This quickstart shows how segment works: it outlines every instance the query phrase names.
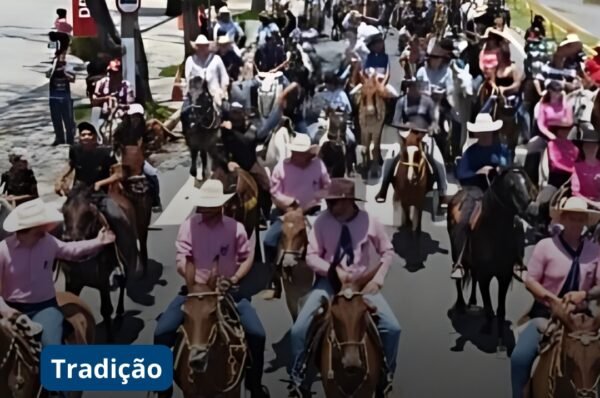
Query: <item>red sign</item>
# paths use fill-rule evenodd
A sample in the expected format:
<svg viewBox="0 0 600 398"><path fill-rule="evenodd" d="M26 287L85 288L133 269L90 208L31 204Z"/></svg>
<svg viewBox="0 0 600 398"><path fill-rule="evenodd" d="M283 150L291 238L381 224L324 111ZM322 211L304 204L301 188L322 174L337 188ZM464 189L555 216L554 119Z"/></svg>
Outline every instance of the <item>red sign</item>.
<svg viewBox="0 0 600 398"><path fill-rule="evenodd" d="M73 35L76 37L88 37L97 35L97 31L95 22L91 16L90 12L87 6L86 0L72 0L73 29Z"/></svg>

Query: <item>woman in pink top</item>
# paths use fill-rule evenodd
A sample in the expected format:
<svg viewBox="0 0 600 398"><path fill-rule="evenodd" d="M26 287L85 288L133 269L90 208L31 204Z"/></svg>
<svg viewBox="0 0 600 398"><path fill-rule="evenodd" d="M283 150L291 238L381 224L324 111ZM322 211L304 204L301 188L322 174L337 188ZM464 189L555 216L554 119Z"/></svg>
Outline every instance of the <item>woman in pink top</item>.
<svg viewBox="0 0 600 398"><path fill-rule="evenodd" d="M600 213L588 210L586 202L580 198L572 197L560 203L556 216L564 228L559 235L541 240L535 247L528 264L528 275L525 284L536 300L529 314L530 319L529 323L519 336L516 346L511 356L512 398L520 398L524 396L524 389L528 382L533 363L538 354L538 347L541 335L539 330L540 322L550 317L552 307L559 305L568 305L586 312L588 302L600 298L600 246L582 235L586 226L597 223L600 219Z"/></svg>
<svg viewBox="0 0 600 398"><path fill-rule="evenodd" d="M566 99L563 92L561 83L553 79L547 86L546 92L540 102L537 115L537 124L540 134L549 140L554 140L556 137L554 131L561 126L569 126L573 125L573 106Z"/></svg>
<svg viewBox="0 0 600 398"><path fill-rule="evenodd" d="M41 341L43 346L62 344L63 315L56 301L52 269L55 259L74 261L84 258L97 252L105 245L115 241L114 233L102 229L96 239L65 243L50 235L48 231L53 230L62 220L62 214L38 198L17 206L4 221L3 227L7 232L14 233L0 243L0 316L10 318L21 312L43 327Z"/></svg>
<svg viewBox="0 0 600 398"><path fill-rule="evenodd" d="M571 137L580 149L579 157L574 166L574 172L571 178L571 190L573 195L581 197L596 207L600 207L600 176L600 161L598 158L598 152L600 145L600 134L595 130L591 124L584 124L578 131L578 137Z"/></svg>

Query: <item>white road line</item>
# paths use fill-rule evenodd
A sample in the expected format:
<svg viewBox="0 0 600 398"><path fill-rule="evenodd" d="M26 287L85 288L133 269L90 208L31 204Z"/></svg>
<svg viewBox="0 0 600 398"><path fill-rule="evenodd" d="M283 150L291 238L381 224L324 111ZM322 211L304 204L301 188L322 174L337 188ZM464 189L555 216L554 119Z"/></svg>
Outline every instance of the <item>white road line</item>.
<svg viewBox="0 0 600 398"><path fill-rule="evenodd" d="M197 188L194 187L195 178L191 176L188 179L172 199L169 204L164 210L157 220L153 223L152 227L157 227L174 225L178 225L182 224L192 211L194 207L193 197Z"/></svg>

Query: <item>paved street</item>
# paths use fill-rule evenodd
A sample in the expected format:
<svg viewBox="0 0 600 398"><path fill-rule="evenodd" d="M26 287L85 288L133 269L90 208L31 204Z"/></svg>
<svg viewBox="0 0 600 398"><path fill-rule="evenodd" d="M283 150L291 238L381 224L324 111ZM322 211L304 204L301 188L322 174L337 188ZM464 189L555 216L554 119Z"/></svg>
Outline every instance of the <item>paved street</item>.
<svg viewBox="0 0 600 398"><path fill-rule="evenodd" d="M559 13L563 17L567 19L593 35L600 38L600 24L598 24L598 17L600 17L600 4L594 4L581 0L571 0L567 2L559 0L540 0L540 3Z"/></svg>

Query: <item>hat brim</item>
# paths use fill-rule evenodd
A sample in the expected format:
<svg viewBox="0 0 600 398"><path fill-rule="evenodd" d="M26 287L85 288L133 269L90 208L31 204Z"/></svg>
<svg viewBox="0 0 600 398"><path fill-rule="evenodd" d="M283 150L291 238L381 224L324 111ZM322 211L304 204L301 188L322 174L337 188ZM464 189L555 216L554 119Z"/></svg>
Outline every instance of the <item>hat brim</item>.
<svg viewBox="0 0 600 398"><path fill-rule="evenodd" d="M231 197L235 194L224 194L218 197L204 197L200 196L195 199L195 204L197 207L212 208L217 207L221 207L231 199Z"/></svg>
<svg viewBox="0 0 600 398"><path fill-rule="evenodd" d="M558 46L558 47L562 47L570 44L577 43L581 43L581 40L575 39L569 39L561 42Z"/></svg>
<svg viewBox="0 0 600 398"><path fill-rule="evenodd" d="M194 41L189 42L191 43L192 48L195 48L199 46L210 46L211 42L210 41L206 42L198 43Z"/></svg>
<svg viewBox="0 0 600 398"><path fill-rule="evenodd" d="M359 198L355 196L351 196L333 195L325 195L325 196L321 198L324 200L337 200L350 199L354 201L365 202L366 202L366 200Z"/></svg>
<svg viewBox="0 0 600 398"><path fill-rule="evenodd" d="M493 133L497 132L502 128L503 124L502 120L497 120L490 123L472 123L468 122L467 127L468 131L475 133Z"/></svg>
<svg viewBox="0 0 600 398"><path fill-rule="evenodd" d="M5 220L3 224L3 229L7 232L12 233L20 231L31 228L47 225L61 223L65 220L64 219L63 214L57 209L45 203L45 218L33 222L27 223L20 223L18 217L17 211L11 211Z"/></svg>
<svg viewBox="0 0 600 398"><path fill-rule="evenodd" d="M588 215L588 225L594 225L600 222L600 212L598 211L587 209L588 210L580 209L561 209L554 207L550 207L550 215L551 219L555 220L559 220L562 213L582 213Z"/></svg>
<svg viewBox="0 0 600 398"><path fill-rule="evenodd" d="M302 145L288 144L287 148L291 151L293 152L304 153L309 152L315 147L312 145L306 146Z"/></svg>

